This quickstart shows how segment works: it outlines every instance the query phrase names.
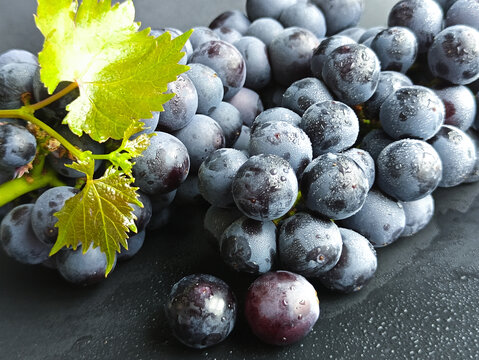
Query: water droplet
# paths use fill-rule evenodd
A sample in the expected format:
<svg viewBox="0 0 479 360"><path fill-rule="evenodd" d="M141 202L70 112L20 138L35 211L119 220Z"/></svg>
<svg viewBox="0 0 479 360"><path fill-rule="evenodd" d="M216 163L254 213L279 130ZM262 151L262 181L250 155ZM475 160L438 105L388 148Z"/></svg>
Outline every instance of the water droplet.
<svg viewBox="0 0 479 360"><path fill-rule="evenodd" d="M286 306L288 305L287 299L286 301L285 298L282 302L283 305Z"/></svg>
<svg viewBox="0 0 479 360"><path fill-rule="evenodd" d="M297 318L299 319L297 320L301 320L303 316L301 315L303 314L299 314Z"/></svg>
<svg viewBox="0 0 479 360"><path fill-rule="evenodd" d="M271 171L270 169L270 174L272 175L276 175L277 174L277 170L276 169L272 169Z"/></svg>
<svg viewBox="0 0 479 360"><path fill-rule="evenodd" d="M299 301L300 306L301 305L305 305L306 303L307 302L303 299Z"/></svg>

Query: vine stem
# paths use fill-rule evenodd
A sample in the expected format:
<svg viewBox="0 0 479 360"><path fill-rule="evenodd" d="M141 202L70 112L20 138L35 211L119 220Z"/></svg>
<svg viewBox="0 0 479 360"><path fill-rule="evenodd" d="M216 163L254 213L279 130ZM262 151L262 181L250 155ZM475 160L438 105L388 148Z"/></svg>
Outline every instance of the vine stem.
<svg viewBox="0 0 479 360"><path fill-rule="evenodd" d="M28 106L28 108L32 110L33 112L49 105L55 101L61 98L75 89L78 88L78 84L75 82L73 82L62 90L39 102Z"/></svg>

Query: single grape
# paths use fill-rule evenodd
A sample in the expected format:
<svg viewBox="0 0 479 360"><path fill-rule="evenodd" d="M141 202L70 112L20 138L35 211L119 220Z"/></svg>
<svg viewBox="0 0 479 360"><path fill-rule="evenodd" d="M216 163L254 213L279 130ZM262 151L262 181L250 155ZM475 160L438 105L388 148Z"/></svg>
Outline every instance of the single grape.
<svg viewBox="0 0 479 360"><path fill-rule="evenodd" d="M242 38L242 34L238 31L229 27L225 26L221 26L223 27L214 28L213 31L216 35L217 34L220 39L229 43L232 44L241 39Z"/></svg>
<svg viewBox="0 0 479 360"><path fill-rule="evenodd" d="M375 162L371 155L365 150L357 148L351 148L348 150L341 153L346 156L347 156L353 160L363 170L364 174L368 181L369 185L369 190L374 185L376 174L375 166Z"/></svg>
<svg viewBox="0 0 479 360"><path fill-rule="evenodd" d="M319 7L322 11L326 19L327 27L327 35L334 35L340 31L357 25L364 10L364 0L312 0L312 3Z"/></svg>
<svg viewBox="0 0 479 360"><path fill-rule="evenodd" d="M216 40L220 40L219 36L211 29L207 27L203 26L192 27L193 32L190 37L189 39L192 45L193 51L197 48L202 44L208 41Z"/></svg>
<svg viewBox="0 0 479 360"><path fill-rule="evenodd" d="M449 27L455 25L467 25L473 27L477 30L479 30L479 3L475 0L458 0L453 3L447 11L445 18L445 27Z"/></svg>
<svg viewBox="0 0 479 360"><path fill-rule="evenodd" d="M322 75L322 70L325 63L330 53L339 47L345 45L355 44L356 42L349 37L340 35L335 35L326 38L322 40L318 46L314 50L311 59L310 65L312 74L316 77L320 78Z"/></svg>
<svg viewBox="0 0 479 360"><path fill-rule="evenodd" d="M222 208L211 205L206 212L204 218L204 228L214 237L217 243L218 250L221 237L226 228L232 224L235 220L239 219L243 215L236 207L232 208Z"/></svg>
<svg viewBox="0 0 479 360"><path fill-rule="evenodd" d="M144 193L140 191L137 191L138 195L139 195L138 200L143 204L143 208L135 204L130 204L133 209L133 214L136 218L135 220L135 224L137 228L137 233L142 232L147 226L151 218L153 210L153 207L149 196ZM155 201L161 196L167 197L170 193L165 194L156 195Z"/></svg>
<svg viewBox="0 0 479 360"><path fill-rule="evenodd" d="M227 101L234 106L239 110L243 124L244 124L250 127L257 115L261 113L264 109L261 99L258 94L254 91L250 89L243 87L239 92Z"/></svg>
<svg viewBox="0 0 479 360"><path fill-rule="evenodd" d="M239 136L233 145L233 148L240 150L246 153L248 152L249 143L251 134L251 128L247 126L242 124L240 134Z"/></svg>
<svg viewBox="0 0 479 360"><path fill-rule="evenodd" d="M225 138L225 147L232 147L240 136L243 123L241 118L241 114L237 108L233 105L227 102L220 102L217 106L209 115L210 117L218 123L223 131Z"/></svg>
<svg viewBox="0 0 479 360"><path fill-rule="evenodd" d="M249 19L241 11L235 10L230 11L226 11L217 16L209 25L209 28L214 29L224 27L228 27L237 31L241 34L245 33L251 24Z"/></svg>
<svg viewBox="0 0 479 360"><path fill-rule="evenodd" d="M367 40L371 38L373 38L380 32L386 29L386 27L382 26L375 26L365 30L364 32L358 40L357 42L359 43L363 43Z"/></svg>
<svg viewBox="0 0 479 360"><path fill-rule="evenodd" d="M16 109L23 106L22 98L22 94L27 93L33 94L33 79L39 65L26 62L10 62L0 68L0 109Z"/></svg>
<svg viewBox="0 0 479 360"><path fill-rule="evenodd" d="M298 0L246 0L246 10L249 20L253 21L259 18L266 17L270 17L276 19L280 17L282 11L288 7L295 4Z"/></svg>
<svg viewBox="0 0 479 360"><path fill-rule="evenodd" d="M241 52L246 64L246 78L244 86L251 89L256 90L263 88L271 82L271 69L266 46L260 39L252 36L244 36L232 44Z"/></svg>
<svg viewBox="0 0 479 360"><path fill-rule="evenodd" d="M263 17L257 19L251 23L248 29L245 34L245 36L253 36L259 39L268 47L271 42L275 36L282 32L284 28L280 22L272 18L268 17Z"/></svg>
<svg viewBox="0 0 479 360"><path fill-rule="evenodd" d="M278 121L288 122L294 126L299 126L301 120L301 116L300 116L293 111L283 107L274 107L266 110L260 113L255 119L251 127L252 132L255 128L260 125L267 122Z"/></svg>
<svg viewBox="0 0 479 360"><path fill-rule="evenodd" d="M448 125L452 125L464 131L466 131L473 123L476 115L477 107L474 95L468 87L461 85L449 86L433 90L443 102L445 106L445 119L444 123Z"/></svg>
<svg viewBox="0 0 479 360"><path fill-rule="evenodd" d="M0 68L7 64L12 63L27 63L33 65L38 65L38 60L37 56L30 52L25 50L19 49L10 49L0 54Z"/></svg>
<svg viewBox="0 0 479 360"><path fill-rule="evenodd" d="M424 228L430 221L434 214L434 200L431 194L421 199L409 202L400 202L403 207L405 213L406 219L406 224L401 236L402 237L412 236Z"/></svg>
<svg viewBox="0 0 479 360"><path fill-rule="evenodd" d="M303 2L298 2L286 8L280 13L279 21L285 28L294 26L303 28L309 30L319 38L325 37L326 31L326 20L321 10L313 4L308 2L302 3Z"/></svg>
<svg viewBox="0 0 479 360"><path fill-rule="evenodd" d="M145 202L150 203L150 205L144 204L144 207L151 206L151 212L153 213L157 213L169 207L172 203L176 196L177 189L171 191L166 193L162 193L150 194L147 196L143 192L139 192L140 196L140 201L148 199L150 200ZM152 214L151 217L154 215Z"/></svg>
<svg viewBox="0 0 479 360"><path fill-rule="evenodd" d="M36 138L25 127L18 125L7 123L0 123L0 166L6 168L17 168L26 165L32 161L36 155L37 145Z"/></svg>
<svg viewBox="0 0 479 360"><path fill-rule="evenodd" d="M324 82L314 77L307 77L296 81L287 88L283 95L282 102L282 106L294 111L301 116L302 116L307 109L312 105L318 102L333 100L332 96Z"/></svg>
<svg viewBox="0 0 479 360"><path fill-rule="evenodd" d="M208 115L218 107L222 100L224 95L223 83L214 70L205 65L193 63L189 64L190 69L186 74L193 84L196 90L197 96L197 106L196 113ZM190 121L195 112L192 112L188 122ZM172 123L176 123L174 118L172 118ZM176 130L182 127L176 126ZM185 98L185 102L189 100ZM175 120L179 121L179 118ZM176 117L178 117L177 113ZM194 98L193 103L194 105Z"/></svg>
<svg viewBox="0 0 479 360"><path fill-rule="evenodd" d="M145 234L146 234L145 230L141 230L143 231L140 231L136 234L132 235L126 240L128 244L128 250L121 248L121 252L117 254L117 260L119 261L123 261L128 260L135 256L141 248L143 245L145 238Z"/></svg>

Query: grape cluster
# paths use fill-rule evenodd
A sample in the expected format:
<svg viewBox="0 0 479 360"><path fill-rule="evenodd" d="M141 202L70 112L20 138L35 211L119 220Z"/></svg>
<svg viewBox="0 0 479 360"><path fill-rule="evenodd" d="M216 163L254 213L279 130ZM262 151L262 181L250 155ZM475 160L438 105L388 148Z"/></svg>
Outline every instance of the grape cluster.
<svg viewBox="0 0 479 360"><path fill-rule="evenodd" d="M333 291L348 293L361 290L373 277L377 267L377 250L426 227L434 212L433 190L479 180L478 134L479 8L476 1L401 0L389 11L388 27L358 28L365 0L310 1L288 0L247 0L246 14L230 10L216 17L208 27L198 26L183 50L190 70L170 84L167 91L175 94L162 113L144 121L154 134L149 148L137 160L132 170L145 208L135 207L137 234L129 238L129 250L118 255L119 260L132 257L145 240L145 228L155 229L165 224L174 198L192 205L199 198L211 204L204 217L204 226L215 240L219 256L232 271L258 276L247 291L244 313L253 332L265 342L282 346L298 341L311 330L319 317L319 301L309 279L315 279ZM166 306L168 321L179 341L191 347L204 348L224 340L234 326L237 309L236 299L230 288L219 279L201 273L183 278L173 288ZM19 261L32 264L45 262L56 235L54 214L75 191L73 187L48 189L32 204L23 204L7 211L0 228L0 239L5 252ZM35 91L36 60L32 54L14 50L0 55L0 104L4 107L17 106L18 94ZM35 139L20 121L6 119L0 126L0 181L8 181L35 156ZM67 280L77 283L94 283L104 274L105 260L96 248L85 251L67 249L56 256L56 267ZM45 119L80 148L103 152L89 137L77 138L57 122L57 115L65 108L50 106L42 113ZM63 166L71 160L61 148L50 155L49 163L63 176L75 178L76 174ZM178 36L179 29L151 30L155 37L167 30Z"/></svg>

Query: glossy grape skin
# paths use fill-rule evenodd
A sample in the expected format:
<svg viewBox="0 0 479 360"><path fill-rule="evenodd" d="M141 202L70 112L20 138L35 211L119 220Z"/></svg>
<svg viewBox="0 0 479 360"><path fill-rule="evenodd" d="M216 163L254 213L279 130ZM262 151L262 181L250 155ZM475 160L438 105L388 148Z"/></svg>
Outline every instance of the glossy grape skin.
<svg viewBox="0 0 479 360"><path fill-rule="evenodd" d="M405 73L412 66L416 59L417 53L417 41L413 32L405 27L391 27L377 34L372 41L370 47L376 54L380 62L382 71L390 70Z"/></svg>
<svg viewBox="0 0 479 360"><path fill-rule="evenodd" d="M135 220L135 224L137 228L137 233L142 232L147 226L152 216L153 208L150 198L148 195L140 191L137 191L138 195L139 195L138 200L143 204L143 208L135 204L130 204L133 209L133 214L136 218ZM167 197L169 193L165 194L157 195L157 197L163 196ZM130 234L131 236L131 231Z"/></svg>
<svg viewBox="0 0 479 360"><path fill-rule="evenodd" d="M214 70L205 65L201 64L189 63L190 69L186 74L193 84L196 90L197 98L197 109L195 109L196 113L208 115L221 103L224 95L223 83ZM188 108L194 105L194 97L192 100L193 104L183 104ZM190 121L195 112L193 111L189 116L188 121ZM170 119L173 124L175 123L175 118L174 116ZM176 126L176 128L171 130L177 130L182 127ZM175 117L179 117L177 113ZM184 98L186 102L188 99Z"/></svg>
<svg viewBox="0 0 479 360"><path fill-rule="evenodd" d="M135 234L130 235L128 239L126 240L128 244L128 250L122 247L120 253L117 253L117 261L123 261L128 260L135 256L140 250L144 243L146 233L145 229Z"/></svg>
<svg viewBox="0 0 479 360"><path fill-rule="evenodd" d="M218 40L214 41L209 41L202 44L195 50L189 60L190 63L200 63L211 68L217 73L223 84L224 90L224 100L227 100L234 96L243 86L246 79L246 65L240 52L231 44L222 40Z"/></svg>
<svg viewBox="0 0 479 360"><path fill-rule="evenodd" d="M193 274L183 278L173 285L165 305L166 318L174 336L183 344L192 348L201 349L214 345L224 340L232 331L236 321L237 309L236 297L228 285L220 279L211 275L203 274Z"/></svg>
<svg viewBox="0 0 479 360"><path fill-rule="evenodd" d="M9 167L0 166L0 184L2 184L6 182L14 179L15 175L15 168Z"/></svg>
<svg viewBox="0 0 479 360"><path fill-rule="evenodd" d="M153 137L151 137L149 147L143 152L141 156L134 159L133 173L135 180L135 185L147 194L166 193L176 189L186 178L189 172L190 166L190 160L187 149L183 143L172 135L162 132L157 131Z"/></svg>
<svg viewBox="0 0 479 360"><path fill-rule="evenodd" d="M318 213L335 220L347 218L360 210L364 203L369 187L368 181L359 165L347 156L340 154L327 153L316 158L307 166L303 173L301 180L301 191L306 207L314 212Z"/></svg>
<svg viewBox="0 0 479 360"><path fill-rule="evenodd" d="M239 92L227 101L234 106L239 110L243 124L250 127L257 115L261 113L264 109L261 99L258 93L253 90L243 87Z"/></svg>
<svg viewBox="0 0 479 360"><path fill-rule="evenodd" d="M267 49L266 45L258 38L251 36L244 36L232 44L240 51L244 59L246 66L246 78L244 86L251 89L256 90L263 88L271 82L271 67L269 61Z"/></svg>
<svg viewBox="0 0 479 360"><path fill-rule="evenodd" d="M0 123L0 166L8 168L17 168L25 165L31 162L35 158L37 144L36 139L25 127L9 123Z"/></svg>
<svg viewBox="0 0 479 360"><path fill-rule="evenodd" d="M377 259L376 252L372 245L366 238L354 231L347 229L339 228L341 235L343 244L341 256L336 266L320 278L321 283L329 289L343 293L349 293L361 290L373 277L377 269Z"/></svg>
<svg viewBox="0 0 479 360"><path fill-rule="evenodd" d="M455 127L450 125L443 125L436 135L428 141L438 153L443 165L443 174L442 179L439 184L439 187L453 187L463 182L473 170L476 160L476 150L474 144L467 134Z"/></svg>
<svg viewBox="0 0 479 360"><path fill-rule="evenodd" d="M207 157L200 166L198 173L198 184L200 192L205 199L212 205L220 207L229 207L234 206L233 196L231 190L233 180L239 168L246 162L247 158L241 151L229 148L217 149Z"/></svg>
<svg viewBox="0 0 479 360"><path fill-rule="evenodd" d="M161 35L166 32L170 33L171 39L173 39L183 34L184 33L180 30L175 28L169 27L165 28L155 29L151 29L150 34L152 36L157 37ZM188 59L191 55L193 51L193 48L191 43L188 39L181 50L181 51L185 53L185 54L182 59L178 62L179 64L186 65L188 61Z"/></svg>
<svg viewBox="0 0 479 360"><path fill-rule="evenodd" d="M105 279L105 275L107 266L107 262L106 255L101 251L99 247L94 248L90 247L83 255L83 249L79 248L75 250L66 248L60 251L57 255L57 269L62 277L69 282L78 285L91 285L100 282ZM116 265L117 258L115 257L112 272Z"/></svg>
<svg viewBox="0 0 479 360"><path fill-rule="evenodd" d="M251 131L250 127L247 126L242 124L240 134L239 136L233 145L233 148L240 150L246 153L248 153L249 141L250 141Z"/></svg>
<svg viewBox="0 0 479 360"><path fill-rule="evenodd" d="M261 221L272 220L279 218L288 212L296 201L298 190L298 183L294 171L287 161L280 157L275 155L262 154L250 157L239 169L233 181L232 191L235 202L240 211L250 218Z"/></svg>
<svg viewBox="0 0 479 360"><path fill-rule="evenodd" d="M51 188L42 193L37 199L32 209L31 220L33 231L38 239L48 245L53 245L57 239L58 233L58 229L55 225L59 219L53 215L62 209L66 201L76 195L79 191L73 187L67 186L60 186Z"/></svg>
<svg viewBox="0 0 479 360"><path fill-rule="evenodd" d="M477 30L479 30L479 3L474 0L459 0L454 2L448 10L445 17L445 27L449 27L455 25L465 25L473 27Z"/></svg>
<svg viewBox="0 0 479 360"><path fill-rule="evenodd" d="M360 148L368 152L371 156L375 162L376 162L379 155L382 150L388 145L396 141L393 139L381 129L374 129L367 134L362 140L361 145L360 143Z"/></svg>
<svg viewBox="0 0 479 360"><path fill-rule="evenodd" d="M377 168L377 183L380 189L387 194L401 201L414 201L430 194L436 189L442 178L443 167L441 159L433 147L424 141L411 139L405 139L394 142L383 149L378 157L376 164Z"/></svg>
<svg viewBox="0 0 479 360"><path fill-rule="evenodd" d="M213 33L217 34L220 39L229 43L232 44L240 39L241 39L242 35L241 33L234 29L224 26L213 29Z"/></svg>
<svg viewBox="0 0 479 360"><path fill-rule="evenodd" d="M326 38L322 40L318 46L314 50L311 59L310 65L312 74L316 77L320 78L322 75L322 70L327 59L329 54L340 46L353 44L357 43L349 37L341 35L335 35Z"/></svg>
<svg viewBox="0 0 479 360"><path fill-rule="evenodd" d="M220 251L223 261L231 268L235 271L257 275L265 273L271 270L276 261L276 227L272 221L260 221L254 220L243 215L226 228L220 238Z"/></svg>
<svg viewBox="0 0 479 360"><path fill-rule="evenodd" d="M267 122L277 121L281 121L288 122L294 126L298 126L301 120L301 116L289 109L282 107L274 107L263 111L256 117L250 129L253 131L257 126Z"/></svg>
<svg viewBox="0 0 479 360"><path fill-rule="evenodd" d="M418 52L423 53L427 51L431 45L435 36L442 30L443 18L443 12L441 7L433 0L403 0L396 3L390 11L388 19L388 27L399 26L409 28L416 36L418 43Z"/></svg>
<svg viewBox="0 0 479 360"><path fill-rule="evenodd" d="M315 289L303 276L287 271L276 271L267 273L257 278L250 286L246 295L245 308L246 319L253 333L264 342L275 345L288 345L299 341L307 335L312 329L319 317L319 301Z"/></svg>
<svg viewBox="0 0 479 360"><path fill-rule="evenodd" d="M225 147L232 147L239 137L243 123L241 118L241 114L237 108L233 105L227 102L220 102L217 106L209 115L212 119L216 121L223 131L225 138Z"/></svg>
<svg viewBox="0 0 479 360"><path fill-rule="evenodd" d="M190 170L193 174L197 172L201 164L206 158L211 153L217 149L224 147L225 140L223 132L218 123L208 116L199 114L193 115L193 117L191 122L185 127L174 133L174 135L187 147L190 160Z"/></svg>
<svg viewBox="0 0 479 360"><path fill-rule="evenodd" d="M203 26L197 26L192 28L193 32L190 37L189 39L191 43L193 50L194 50L199 47L199 46L205 42L215 40L220 40L219 36L211 29L209 27Z"/></svg>
<svg viewBox="0 0 479 360"><path fill-rule="evenodd" d="M333 98L326 85L319 79L312 77L307 77L296 81L287 88L283 95L282 106L291 110L302 116L307 109L312 105L318 102L333 100Z"/></svg>
<svg viewBox="0 0 479 360"><path fill-rule="evenodd" d="M312 0L312 3L319 7L322 11L326 19L327 29L327 35L333 35L343 30L357 25L364 10L364 0Z"/></svg>
<svg viewBox="0 0 479 360"><path fill-rule="evenodd" d="M436 76L458 85L463 85L471 83L479 78L479 31L471 27L462 25L456 25L447 28L437 34L428 52L428 63L431 73Z"/></svg>
<svg viewBox="0 0 479 360"><path fill-rule="evenodd" d="M271 154L279 156L288 161L292 168L296 174L301 174L305 167L311 162L313 155L313 149L309 138L303 130L287 122L279 121L265 122L255 127L251 134L248 151L250 155Z"/></svg>
<svg viewBox="0 0 479 360"><path fill-rule="evenodd" d="M278 249L281 265L283 269L291 271L307 277L317 277L334 267L340 258L342 247L342 242L340 233L336 224L332 221L316 217L304 212L299 212L294 215L282 221L278 236Z"/></svg>
<svg viewBox="0 0 479 360"><path fill-rule="evenodd" d="M443 102L445 106L445 117L444 124L452 125L465 132L473 123L476 115L477 108L475 99L473 94L469 88L462 85L450 86L439 89L435 89L434 91Z"/></svg>
<svg viewBox="0 0 479 360"><path fill-rule="evenodd" d="M214 29L222 27L228 27L237 31L241 34L244 34L247 30L251 23L249 19L242 12L238 10L234 10L230 11L226 11L217 16L209 25L209 28Z"/></svg>
<svg viewBox="0 0 479 360"><path fill-rule="evenodd" d="M410 86L408 87L401 87L385 100L380 109L380 119L383 130L390 136L395 139L399 139L411 137L418 139L427 140L434 136L440 128L444 121L445 113L444 105L439 97L431 90L425 87L419 86Z"/></svg>
<svg viewBox="0 0 479 360"><path fill-rule="evenodd" d="M400 203L385 195L378 190L372 189L368 194L362 208L354 215L341 221L338 225L353 230L359 233L369 240L373 246L377 248L389 245L398 239L401 235L405 227L406 222L405 213Z"/></svg>
<svg viewBox="0 0 479 360"><path fill-rule="evenodd" d="M247 36L253 36L259 38L267 47L271 42L275 36L282 32L284 28L280 22L272 18L268 17L259 18L252 22L245 34Z"/></svg>
<svg viewBox="0 0 479 360"><path fill-rule="evenodd" d="M404 229L400 237L406 237L411 236L417 233L425 227L430 221L434 214L434 200L431 194L418 200L409 202L400 202L404 210L406 219L406 224Z"/></svg>
<svg viewBox="0 0 479 360"><path fill-rule="evenodd" d="M211 205L206 212L204 217L203 224L205 229L214 237L217 242L216 244L219 250L220 239L223 233L226 229L229 226L243 215L236 207L232 208L222 208Z"/></svg>
<svg viewBox="0 0 479 360"><path fill-rule="evenodd" d="M7 255L24 264L39 264L47 260L52 246L42 242L36 237L31 224L31 219L33 204L23 204L15 207L4 217L0 225L0 242Z"/></svg>
<svg viewBox="0 0 479 360"><path fill-rule="evenodd" d="M298 0L246 0L246 10L249 20L253 21L259 18L266 17L270 17L276 19L280 17L282 11L288 7L294 5Z"/></svg>
<svg viewBox="0 0 479 360"><path fill-rule="evenodd" d="M350 106L357 105L366 101L373 95L379 82L380 66L379 60L373 51L364 45L360 44L342 45L330 53L322 69L322 77L324 81L339 100Z"/></svg>
<svg viewBox="0 0 479 360"><path fill-rule="evenodd" d="M471 183L479 181L479 136L475 130L469 129L466 133L475 145L476 157L475 165L464 181L464 183Z"/></svg>
<svg viewBox="0 0 479 360"><path fill-rule="evenodd" d="M376 175L375 166L375 162L371 155L366 151L362 149L356 148L351 148L348 150L341 153L346 156L347 156L356 162L358 166L362 169L368 181L369 189L373 186L375 181Z"/></svg>
<svg viewBox="0 0 479 360"><path fill-rule="evenodd" d="M25 50L19 49L12 49L5 51L0 54L0 68L9 63L26 63L34 65L38 65L38 60L37 56L30 52Z"/></svg>
<svg viewBox="0 0 479 360"><path fill-rule="evenodd" d="M288 86L295 81L302 79L311 75L310 63L313 50L319 45L319 39L313 33L308 30L296 27L291 27L284 30L274 38L268 47L269 57L274 79L279 85Z"/></svg>
<svg viewBox="0 0 479 360"><path fill-rule="evenodd" d="M394 71L382 71L380 74L378 85L372 97L364 103L364 107L365 115L370 119L375 119L379 118L380 107L389 96L397 90L402 87L409 86L413 85L412 81L405 75L401 73Z"/></svg>
<svg viewBox="0 0 479 360"><path fill-rule="evenodd" d="M0 109L15 109L20 108L23 104L21 98L22 94L27 93L33 94L33 79L39 65L24 62L20 63L14 62L10 62L0 68Z"/></svg>
<svg viewBox="0 0 479 360"><path fill-rule="evenodd" d="M143 126L143 130L135 134L130 139L134 139L143 134L151 134L155 131L157 127L159 122L160 112L152 112L152 117L147 119L140 119L140 121L144 124Z"/></svg>
<svg viewBox="0 0 479 360"><path fill-rule="evenodd" d="M326 21L324 16L320 9L313 4L308 2L304 3L299 2L286 8L282 11L278 21L286 28L295 26L309 30L319 38L325 37L326 31Z"/></svg>

